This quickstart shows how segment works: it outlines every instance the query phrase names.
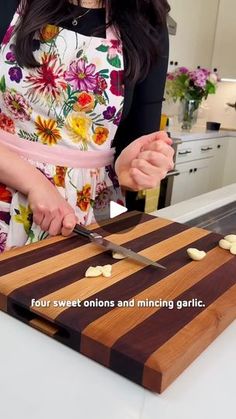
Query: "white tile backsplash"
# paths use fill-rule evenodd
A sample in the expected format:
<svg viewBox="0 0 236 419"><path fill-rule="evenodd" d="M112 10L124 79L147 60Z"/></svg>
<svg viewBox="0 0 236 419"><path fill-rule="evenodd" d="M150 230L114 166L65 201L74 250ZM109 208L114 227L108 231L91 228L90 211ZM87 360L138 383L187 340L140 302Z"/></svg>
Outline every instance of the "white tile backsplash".
<svg viewBox="0 0 236 419"><path fill-rule="evenodd" d="M199 111L199 115L197 125L200 127L205 126L206 121L220 122L224 128L229 128L236 129L236 111L225 104L228 102L236 103L236 83L230 82L220 82L218 86L217 91L215 95L209 95L208 99L202 103L201 107ZM162 112L174 117L175 123L174 125L177 125L178 117L178 104L174 104L167 101L163 103L163 108Z"/></svg>

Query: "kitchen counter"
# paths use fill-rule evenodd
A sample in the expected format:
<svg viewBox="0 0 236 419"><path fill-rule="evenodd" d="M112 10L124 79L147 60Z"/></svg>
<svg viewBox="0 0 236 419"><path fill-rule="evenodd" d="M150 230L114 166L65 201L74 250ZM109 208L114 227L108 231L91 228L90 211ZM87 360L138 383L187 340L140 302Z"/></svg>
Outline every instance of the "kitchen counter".
<svg viewBox="0 0 236 419"><path fill-rule="evenodd" d="M229 137L236 137L236 131L232 130L225 130L223 129L219 131L208 131L202 127L196 127L191 130L191 132L185 132L178 129L180 128L173 127L169 127L168 130L171 134L171 136L174 140L178 140L182 142L197 140L202 139L220 138Z"/></svg>
<svg viewBox="0 0 236 419"><path fill-rule="evenodd" d="M177 222L184 223L195 218L228 204L236 201L236 183L235 183L210 192L206 193L184 201L178 203L162 209L152 212L151 215L169 219Z"/></svg>
<svg viewBox="0 0 236 419"><path fill-rule="evenodd" d="M1 343L0 348L1 365L0 386L1 418L6 419L39 419L50 417L60 419L68 418L75 419L154 419L158 417L168 419L198 419L204 417L218 419L225 417L232 417L235 407L235 386L236 364L235 360L236 346L236 321L227 328L169 388L161 395L157 395L144 389L46 336L5 314L0 312Z"/></svg>

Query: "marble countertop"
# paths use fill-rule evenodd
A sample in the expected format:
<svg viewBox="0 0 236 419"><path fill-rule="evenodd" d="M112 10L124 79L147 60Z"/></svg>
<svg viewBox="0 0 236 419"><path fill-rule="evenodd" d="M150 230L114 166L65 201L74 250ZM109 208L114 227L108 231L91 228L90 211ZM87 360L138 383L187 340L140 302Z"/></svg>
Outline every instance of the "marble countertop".
<svg viewBox="0 0 236 419"><path fill-rule="evenodd" d="M223 187L219 189L206 193L170 206L153 212L150 214L155 216L169 219L177 222L184 223L195 218L228 204L236 201L236 184L232 184Z"/></svg>
<svg viewBox="0 0 236 419"><path fill-rule="evenodd" d="M170 132L171 136L174 141L182 141L180 142L192 141L202 139L220 138L229 137L235 137L236 139L236 130L233 130L223 129L219 131L208 131L203 127L195 127L190 131L192 132L186 132L182 131L177 127L168 127L168 132Z"/></svg>

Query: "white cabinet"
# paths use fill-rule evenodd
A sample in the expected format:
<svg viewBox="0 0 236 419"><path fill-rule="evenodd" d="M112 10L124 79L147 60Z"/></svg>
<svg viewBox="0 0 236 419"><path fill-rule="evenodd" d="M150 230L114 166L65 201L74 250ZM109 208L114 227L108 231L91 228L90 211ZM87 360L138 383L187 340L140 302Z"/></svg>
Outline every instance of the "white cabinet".
<svg viewBox="0 0 236 419"><path fill-rule="evenodd" d="M208 158L214 156L215 152L214 153L215 143L215 139L207 139L203 140L196 140L183 142L182 144L178 146L176 158L176 162L177 164L195 160L199 159Z"/></svg>
<svg viewBox="0 0 236 419"><path fill-rule="evenodd" d="M210 179L209 191L214 190L220 188L224 186L224 176L226 164L226 159L228 155L228 150L230 153L229 146L229 138L221 138L219 139L215 139L214 142L214 156L212 160L211 174ZM236 149L235 151L235 157L236 155ZM234 140L235 144L236 146L236 140L235 142ZM229 184L230 182L226 183Z"/></svg>
<svg viewBox="0 0 236 419"><path fill-rule="evenodd" d="M177 32L176 36L170 35L170 60L173 64L169 66L169 71L171 71L177 66L186 66L192 68L196 68L197 66L206 67L210 67L211 66L217 18L218 6L219 0L168 0L171 7L170 15L177 23Z"/></svg>
<svg viewBox="0 0 236 419"><path fill-rule="evenodd" d="M218 69L218 72L221 78L231 78L236 79L236 65L235 42L235 29L236 25L235 21L236 13L236 0L220 0L219 12L218 17L217 28L215 38L215 43L213 56L212 67Z"/></svg>
<svg viewBox="0 0 236 419"><path fill-rule="evenodd" d="M179 172L178 176L174 177L171 198L171 205L214 190L236 182L236 138L225 137L201 140L203 139L184 142L177 147L176 164L175 169Z"/></svg>
<svg viewBox="0 0 236 419"><path fill-rule="evenodd" d="M174 178L173 185L171 201L171 205L175 204L182 201L189 199L202 194L208 191L209 189L210 178L211 158L206 159L198 160L192 162L184 163L177 165L175 169L179 171L179 175Z"/></svg>
<svg viewBox="0 0 236 419"><path fill-rule="evenodd" d="M230 185L228 184L236 183L236 137L234 138L229 138L228 141L228 145L225 162L224 166L223 181L223 186Z"/></svg>
<svg viewBox="0 0 236 419"><path fill-rule="evenodd" d="M236 0L168 0L171 7L170 15L177 23L177 32L176 36L170 35L170 50L169 71L173 71L176 67L185 66L192 68L201 67L207 67L213 70L216 69L221 78L236 79L235 29Z"/></svg>

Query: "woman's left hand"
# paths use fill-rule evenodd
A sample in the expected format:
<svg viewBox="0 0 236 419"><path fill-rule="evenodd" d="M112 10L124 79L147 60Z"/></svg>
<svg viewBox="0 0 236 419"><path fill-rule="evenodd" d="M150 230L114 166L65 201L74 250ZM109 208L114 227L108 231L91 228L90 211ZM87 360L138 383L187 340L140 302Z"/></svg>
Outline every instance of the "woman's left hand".
<svg viewBox="0 0 236 419"><path fill-rule="evenodd" d="M166 177L168 171L172 170L174 166L173 160L174 152L173 148L171 146L173 142L167 135L165 132L160 131L141 137L133 142L124 149L116 161L115 168L121 186L130 189L137 191L144 189L151 189L157 187L160 183L160 181Z"/></svg>

